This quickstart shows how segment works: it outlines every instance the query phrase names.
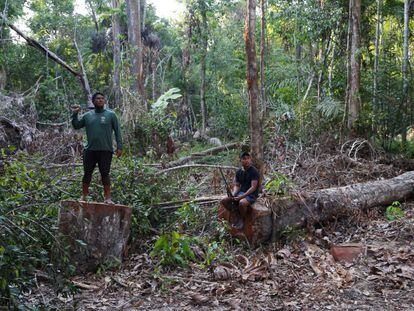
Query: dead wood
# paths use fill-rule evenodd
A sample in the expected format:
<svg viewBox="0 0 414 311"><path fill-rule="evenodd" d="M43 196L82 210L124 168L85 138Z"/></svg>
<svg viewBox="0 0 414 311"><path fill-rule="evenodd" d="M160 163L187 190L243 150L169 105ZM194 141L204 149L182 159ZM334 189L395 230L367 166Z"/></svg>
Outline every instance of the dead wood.
<svg viewBox="0 0 414 311"><path fill-rule="evenodd" d="M88 88L87 81L83 75L74 69L58 56L42 44L36 40L24 34L21 30L11 23L8 20L4 15L0 14L0 16L6 24L27 42L31 46L37 49L47 56L47 57L55 62L60 65L67 70L79 80L85 92L88 93ZM89 92L90 94L90 89Z"/></svg>
<svg viewBox="0 0 414 311"><path fill-rule="evenodd" d="M29 102L23 97L18 95L10 96L5 96L0 93L0 148L6 148L9 146L14 146L23 149L28 149L31 145L33 141L38 134L36 127L37 116L37 112L34 104Z"/></svg>
<svg viewBox="0 0 414 311"><path fill-rule="evenodd" d="M233 142L235 143L231 143L221 146L212 148L201 152L195 153L190 154L189 156L183 157L177 160L170 162L165 165L165 168L171 168L173 167L182 165L195 159L210 155L214 155L219 153L223 151L226 151L234 149L239 148L240 144L239 142Z"/></svg>
<svg viewBox="0 0 414 311"><path fill-rule="evenodd" d="M193 202L199 204L208 204L215 203L223 199L223 198L222 194L218 196L204 197L193 199L187 199L179 201L174 201L164 202L152 205L151 208L159 208L167 210L170 209L174 209L180 207L185 203Z"/></svg>
<svg viewBox="0 0 414 311"><path fill-rule="evenodd" d="M238 168L239 167L231 166L223 166L217 165L199 164L187 164L189 165L185 165L173 167L157 172L157 175L169 172L176 170L184 169L189 168L218 168L232 170L237 170Z"/></svg>

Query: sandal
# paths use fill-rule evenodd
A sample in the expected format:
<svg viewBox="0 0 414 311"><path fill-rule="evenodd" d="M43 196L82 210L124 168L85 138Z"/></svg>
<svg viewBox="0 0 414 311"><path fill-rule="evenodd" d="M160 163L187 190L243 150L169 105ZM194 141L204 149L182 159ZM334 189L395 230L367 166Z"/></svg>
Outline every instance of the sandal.
<svg viewBox="0 0 414 311"><path fill-rule="evenodd" d="M109 199L105 199L104 202L106 204L112 205L115 204L112 200L111 198L107 198Z"/></svg>

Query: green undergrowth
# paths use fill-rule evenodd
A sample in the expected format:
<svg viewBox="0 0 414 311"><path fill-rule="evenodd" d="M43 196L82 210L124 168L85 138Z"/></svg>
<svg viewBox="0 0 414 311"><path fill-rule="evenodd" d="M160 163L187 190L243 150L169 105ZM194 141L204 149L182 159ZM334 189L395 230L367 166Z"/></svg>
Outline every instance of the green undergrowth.
<svg viewBox="0 0 414 311"><path fill-rule="evenodd" d="M76 270L68 256L67 247L59 238L57 223L60 201L68 199L76 200L80 198L83 170L81 166L55 166L47 164L43 155L29 155L24 152L13 153L3 149L0 160L0 305L14 308L19 306L19 296L36 284L35 274L39 271L47 274L54 287L63 294L72 294L75 289L67 279ZM191 262L207 266L219 258L225 260L225 227L217 221L217 210L190 203L185 204L175 212L167 211L155 206L158 202L181 201L184 193L191 197L206 195L199 182L208 172L203 169L190 172L194 180L189 179L189 170L178 170L170 174L157 174L158 170L139 157L127 156L113 159L111 172L112 194L115 202L129 206L133 209L131 232L132 243L153 234L154 228L162 233L152 247L152 256L159 259L159 268L170 265L184 266ZM97 168L90 187L90 200L103 201L102 188ZM223 163L235 165L237 161L237 150L219 155L220 159L205 161L212 164ZM204 150L211 146L196 143L188 153ZM75 161L80 162L80 158Z"/></svg>
<svg viewBox="0 0 414 311"><path fill-rule="evenodd" d="M57 221L60 201L67 199L77 200L81 193L82 167L65 166L48 168L41 155L29 155L23 151L11 155L3 149L0 160L0 305L10 308L18 307L19 296L36 284L35 273L39 271L46 273L56 289L64 294L70 294L74 289L66 279L75 269L67 255L66 245L56 238L58 234ZM132 227L132 239L147 234L151 228L162 221L162 211L149 207L156 202L172 200L177 192L177 186L164 175L156 176L153 168L144 165L140 159L129 156L118 159L114 159L111 173L113 193L113 199L117 202L130 206L133 210ZM102 190L98 170L96 170L91 186L91 200L102 201Z"/></svg>
<svg viewBox="0 0 414 311"><path fill-rule="evenodd" d="M232 257L226 252L228 247L227 230L227 224L217 219L217 208L210 208L202 207L194 203L184 203L172 216L169 223L172 224L164 229L164 233L160 235L156 241L150 254L152 257L157 259L157 270L164 268L170 268L175 266L188 267L190 263L198 265L201 268L209 267L213 262L220 261L226 261Z"/></svg>

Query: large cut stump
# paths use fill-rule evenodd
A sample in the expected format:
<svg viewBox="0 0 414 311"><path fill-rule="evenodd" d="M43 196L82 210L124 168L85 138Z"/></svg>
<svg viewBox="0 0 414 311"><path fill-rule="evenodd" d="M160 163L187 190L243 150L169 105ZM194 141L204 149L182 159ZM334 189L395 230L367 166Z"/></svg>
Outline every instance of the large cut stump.
<svg viewBox="0 0 414 311"><path fill-rule="evenodd" d="M243 230L239 230L233 227L229 227L230 234L235 237L242 239L246 239L251 245L256 246L265 241L269 239L271 235L272 225L272 214L271 209L267 207L259 200L252 205L251 213L246 221ZM228 210L221 204L220 204L218 212L219 219L223 219L229 222L230 220L230 214Z"/></svg>
<svg viewBox="0 0 414 311"><path fill-rule="evenodd" d="M99 265L115 261L119 263L126 254L127 248L127 244L130 232L130 228L132 209L126 206L113 204L112 205L94 202L69 201L62 201L59 216L59 231L68 242L70 246L70 253L71 259L76 263L77 271L82 273L92 271L96 271Z"/></svg>
<svg viewBox="0 0 414 311"><path fill-rule="evenodd" d="M303 193L287 197L275 197L267 196L257 201L253 206L252 213L245 225L244 230L240 231L234 228L230 228L230 233L234 236L240 237L244 236L251 244L256 245L270 238L274 241L278 239L282 231L287 228L294 228L303 227L310 223L315 223L329 220L331 218L346 215L353 211L365 210L376 207L388 205L395 201L400 201L408 198L412 196L414 192L414 171L411 171L390 179L350 185L342 187L331 188L319 190L312 192ZM229 221L229 213L223 206L219 206L219 217Z"/></svg>

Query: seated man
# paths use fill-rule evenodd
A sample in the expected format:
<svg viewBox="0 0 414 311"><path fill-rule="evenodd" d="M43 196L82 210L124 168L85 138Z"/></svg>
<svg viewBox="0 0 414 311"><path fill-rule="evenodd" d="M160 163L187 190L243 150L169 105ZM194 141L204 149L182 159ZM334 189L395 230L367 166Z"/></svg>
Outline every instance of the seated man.
<svg viewBox="0 0 414 311"><path fill-rule="evenodd" d="M252 164L252 158L248 152L242 152L240 155L240 160L242 168L237 171L232 194L234 196L225 198L221 202L226 209L230 211L232 218L235 220L232 225L239 230L243 229L245 220L247 217L251 209L251 205L256 201L259 191L258 187L259 177L259 172Z"/></svg>

